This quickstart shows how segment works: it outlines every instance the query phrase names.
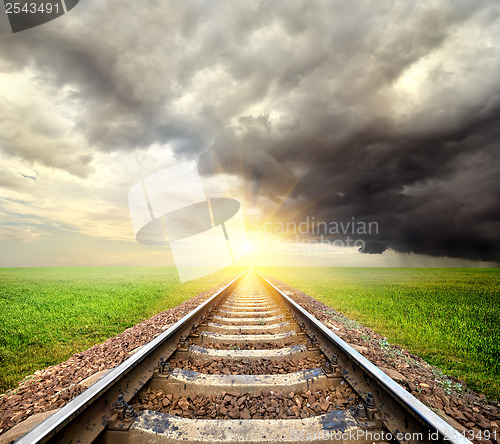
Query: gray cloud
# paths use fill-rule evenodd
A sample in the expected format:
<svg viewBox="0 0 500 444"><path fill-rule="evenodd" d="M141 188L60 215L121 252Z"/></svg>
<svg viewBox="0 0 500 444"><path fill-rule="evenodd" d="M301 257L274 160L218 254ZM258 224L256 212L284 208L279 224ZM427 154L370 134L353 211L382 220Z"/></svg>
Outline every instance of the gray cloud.
<svg viewBox="0 0 500 444"><path fill-rule="evenodd" d="M1 57L4 69L13 72L32 66L40 81L55 88L67 88L65 103L75 110L73 133L82 139L68 150L64 140L42 149L28 146L15 134L2 150L82 175L91 172L91 149L109 152L146 148L155 143L170 143L179 159L199 158L203 174L215 174L219 169L242 178L246 184L248 202L265 208L280 207L276 217L300 219L309 214L329 221L354 218L379 221L380 233L369 242L368 252L379 253L390 247L396 251L500 261L500 216L496 198L500 189L498 130L500 85L497 81L500 59L497 47L500 11L496 1L417 2L365 1L234 2L230 1L180 2L150 1L145 7L129 1L82 2L72 13L36 31L27 31L10 36Z"/></svg>

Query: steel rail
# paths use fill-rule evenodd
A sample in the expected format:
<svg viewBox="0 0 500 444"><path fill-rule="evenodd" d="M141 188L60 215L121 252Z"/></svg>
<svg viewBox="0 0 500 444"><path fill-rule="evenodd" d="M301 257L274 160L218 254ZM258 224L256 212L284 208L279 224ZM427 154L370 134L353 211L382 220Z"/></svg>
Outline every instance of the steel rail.
<svg viewBox="0 0 500 444"><path fill-rule="evenodd" d="M218 300L235 286L238 281L250 270L247 269L213 296L193 310L126 360L111 370L97 382L25 435L16 442L16 444L42 444L55 437L66 426L94 403L107 394L115 386L142 363L146 361L156 351L169 340L178 338L186 328L191 328L191 322L202 315L209 308L215 305ZM88 420L84 421L85 427L95 428L93 435L98 435L105 427L107 421L103 417L110 413L112 408L112 400L108 399L98 409L101 416L101 421L92 423ZM136 387L130 392L128 401L141 387L145 385L149 378L142 377ZM93 442L85 440L78 440L78 443ZM128 383L122 386L130 387ZM70 442L67 437L64 442Z"/></svg>
<svg viewBox="0 0 500 444"><path fill-rule="evenodd" d="M288 307L308 324L316 334L320 333L323 338L337 349L358 368L362 370L363 375L353 375L343 371L343 376L350 382L356 385L355 389L359 389L374 382L378 388L376 396L386 392L403 409L411 414L418 422L424 426L425 438L429 437L429 429L433 434L431 439L427 439L427 442L444 442L454 444L471 444L471 442L421 402L395 382L377 367L308 312L258 272L254 270L257 276L261 278L267 287L280 296ZM413 442L413 439L402 439L401 442ZM399 430L403 437L405 436L405 431ZM397 433L397 431L388 427L391 432ZM413 435L420 432L414 431L409 435ZM373 387L369 390L365 388L366 391L373 391ZM386 415L385 420L391 421ZM385 402L389 401L386 396Z"/></svg>

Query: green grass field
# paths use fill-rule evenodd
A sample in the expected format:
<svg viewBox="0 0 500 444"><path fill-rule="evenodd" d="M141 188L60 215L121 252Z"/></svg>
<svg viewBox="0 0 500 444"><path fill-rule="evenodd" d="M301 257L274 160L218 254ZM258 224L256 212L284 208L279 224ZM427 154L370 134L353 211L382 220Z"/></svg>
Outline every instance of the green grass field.
<svg viewBox="0 0 500 444"><path fill-rule="evenodd" d="M495 398L500 398L500 269L330 268L258 268L261 272L275 277L309 294L340 312L386 336L390 342L399 344L439 366L447 373L466 380L469 385ZM163 310L167 309L238 274L242 270L232 268L192 282L180 284L174 268L31 268L27 269L0 269L0 393L12 388L28 374L66 359L74 353L88 348Z"/></svg>
<svg viewBox="0 0 500 444"><path fill-rule="evenodd" d="M314 297L327 305L387 337L389 342L400 345L423 357L431 363L440 366L446 373L464 380L472 387L495 399L500 399L500 269L372 268L257 268L260 272L274 277Z"/></svg>
<svg viewBox="0 0 500 444"><path fill-rule="evenodd" d="M95 344L100 343L151 316L176 305L235 276L244 269L231 268L191 282L180 284L175 268L0 268L0 394L16 386L25 376L66 359L75 353L86 349Z"/></svg>

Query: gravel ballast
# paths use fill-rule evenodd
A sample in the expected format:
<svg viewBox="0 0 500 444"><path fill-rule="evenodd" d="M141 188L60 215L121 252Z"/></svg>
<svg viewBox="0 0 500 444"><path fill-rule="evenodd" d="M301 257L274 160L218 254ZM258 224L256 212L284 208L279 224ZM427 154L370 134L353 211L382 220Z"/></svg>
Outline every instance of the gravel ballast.
<svg viewBox="0 0 500 444"><path fill-rule="evenodd" d="M304 393L291 393L287 395L276 394L269 390L264 390L259 394L238 394L224 393L212 396L192 396L180 397L179 395L165 394L160 390L156 391L150 389L138 395L137 400L131 404L137 410L153 410L188 418L199 419L286 419L307 418L323 414L336 409L344 409L355 406L359 399L351 388L346 384L342 384L335 388L311 392L310 390Z"/></svg>
<svg viewBox="0 0 500 444"><path fill-rule="evenodd" d="M203 344L204 347L209 348L221 350L263 350L276 349L288 347L292 346L296 344L296 342L290 342L286 342L276 343L268 342L246 343L229 344L213 343L209 343Z"/></svg>
<svg viewBox="0 0 500 444"><path fill-rule="evenodd" d="M288 359L278 360L262 359L258 360L238 360L215 358L212 361L200 362L195 363L188 360L174 359L169 360L169 364L171 368L181 368L206 374L217 375L250 375L285 374L298 372L302 370L322 367L326 361L324 355L316 358L304 358L296 361Z"/></svg>

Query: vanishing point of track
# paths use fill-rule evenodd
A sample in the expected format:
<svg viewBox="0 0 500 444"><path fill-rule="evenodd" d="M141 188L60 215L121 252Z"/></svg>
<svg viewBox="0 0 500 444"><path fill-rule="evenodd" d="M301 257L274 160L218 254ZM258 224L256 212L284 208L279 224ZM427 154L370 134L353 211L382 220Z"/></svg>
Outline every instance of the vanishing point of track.
<svg viewBox="0 0 500 444"><path fill-rule="evenodd" d="M250 269L142 348L18 441L19 444L56 443L132 444L195 443L291 443L295 442L388 443L446 443L461 444L470 442L257 272Z"/></svg>

